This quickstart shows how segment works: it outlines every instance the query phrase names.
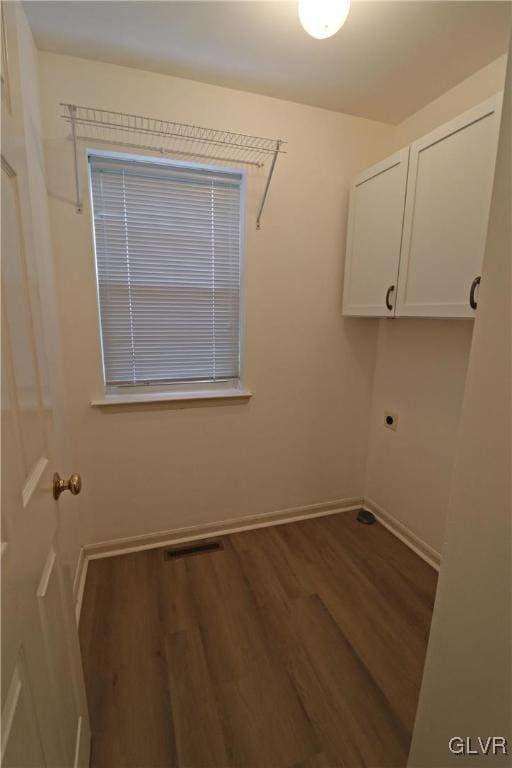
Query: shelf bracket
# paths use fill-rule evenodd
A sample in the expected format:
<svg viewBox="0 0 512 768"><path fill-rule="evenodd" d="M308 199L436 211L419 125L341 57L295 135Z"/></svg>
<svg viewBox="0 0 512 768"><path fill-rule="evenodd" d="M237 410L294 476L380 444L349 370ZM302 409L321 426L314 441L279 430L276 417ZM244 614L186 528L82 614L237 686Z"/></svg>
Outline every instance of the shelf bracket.
<svg viewBox="0 0 512 768"><path fill-rule="evenodd" d="M261 225L261 218L262 214L266 201L275 166L282 142L282 140L277 140L269 171L260 205L257 216L256 223L256 229L260 231Z"/></svg>
<svg viewBox="0 0 512 768"><path fill-rule="evenodd" d="M79 171L78 148L78 143L76 129L76 119L77 107L74 105L67 105L69 113L71 128L72 139L73 143L74 161L75 182L76 210L77 213L82 213L83 209L82 198L81 183Z"/></svg>

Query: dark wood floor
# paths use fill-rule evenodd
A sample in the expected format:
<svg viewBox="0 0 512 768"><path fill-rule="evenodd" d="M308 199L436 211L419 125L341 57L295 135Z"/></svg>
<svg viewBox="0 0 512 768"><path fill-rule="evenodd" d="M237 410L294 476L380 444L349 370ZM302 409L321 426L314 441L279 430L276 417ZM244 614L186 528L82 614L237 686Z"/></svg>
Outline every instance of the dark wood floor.
<svg viewBox="0 0 512 768"><path fill-rule="evenodd" d="M352 512L225 536L224 550L165 562L162 549L90 561L80 631L93 736L91 765L95 768L218 767L262 768L395 767L406 764L422 673L436 584L436 573L380 525L366 526L357 523Z"/></svg>

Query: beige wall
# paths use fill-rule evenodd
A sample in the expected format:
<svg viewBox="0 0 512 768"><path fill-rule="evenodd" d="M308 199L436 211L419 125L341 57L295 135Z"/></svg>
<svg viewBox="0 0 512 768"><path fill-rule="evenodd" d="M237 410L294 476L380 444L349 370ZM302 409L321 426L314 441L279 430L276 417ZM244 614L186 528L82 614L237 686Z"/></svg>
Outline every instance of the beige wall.
<svg viewBox="0 0 512 768"><path fill-rule="evenodd" d="M419 138L455 116L469 109L476 104L503 89L507 57L506 53L446 92L409 117L396 127L395 144L397 149Z"/></svg>
<svg viewBox="0 0 512 768"><path fill-rule="evenodd" d="M67 415L74 434L79 436L76 464L84 476L84 541L99 541L337 499L366 496L435 550L441 551L451 474L473 323L469 321L398 320L384 321L342 319L340 311L348 184L354 173L503 88L505 57L500 58L395 127L288 102L123 67L45 53L39 53L50 207L59 281L59 305L65 344ZM102 392L89 206L82 215L75 214L71 148L58 106L60 100L129 111L289 139L288 154L279 162L260 233L253 229L263 177L250 176L246 264L246 382L255 394L248 404L184 408L165 406L103 412L90 406L90 400ZM397 433L382 427L384 409L400 414ZM85 187L85 154L81 168Z"/></svg>
<svg viewBox="0 0 512 768"><path fill-rule="evenodd" d="M447 536L409 765L413 768L466 765L510 766L510 751L512 747L511 647L512 616L511 527L511 376L512 320L511 290L512 238L510 213L512 209L512 70L509 66L495 181L478 314L475 324L448 515ZM478 736L493 736L508 737L508 756L466 757L450 754L448 740L454 736L473 737L473 750Z"/></svg>
<svg viewBox="0 0 512 768"><path fill-rule="evenodd" d="M346 319L341 317L342 274L349 181L356 172L390 152L394 129L379 123L265 97L131 69L42 52L40 66L51 219L59 284L59 306L64 337L68 422L76 438L77 468L83 474L86 527L84 542L104 540L362 495L377 328L374 321ZM264 178L250 178L246 260L246 382L255 395L247 404L181 408L141 406L136 410L103 411L90 406L90 398L102 394L91 229L88 205L81 216L73 207L73 164L66 126L59 118L61 100L287 139L289 152L278 164L260 232L255 231L255 214Z"/></svg>
<svg viewBox="0 0 512 768"><path fill-rule="evenodd" d="M472 320L399 319L380 321L372 406L372 411L365 490L365 495L439 553L442 549L451 475L457 439L458 427L473 326ZM503 89L506 61L505 55L490 64L397 126L394 140L395 148L402 147L474 105ZM385 409L399 414L398 431L390 431L383 426Z"/></svg>

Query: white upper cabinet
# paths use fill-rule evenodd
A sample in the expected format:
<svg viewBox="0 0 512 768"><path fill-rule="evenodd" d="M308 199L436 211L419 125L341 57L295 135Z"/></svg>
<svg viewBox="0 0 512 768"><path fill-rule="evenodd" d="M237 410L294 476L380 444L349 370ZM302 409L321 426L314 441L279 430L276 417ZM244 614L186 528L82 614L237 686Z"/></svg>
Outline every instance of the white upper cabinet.
<svg viewBox="0 0 512 768"><path fill-rule="evenodd" d="M473 317L477 297L476 282L480 276L485 246L499 130L501 96L490 99L412 144L411 148L396 316Z"/></svg>
<svg viewBox="0 0 512 768"><path fill-rule="evenodd" d="M343 309L344 315L369 316L392 316L394 312L395 295L398 275L407 175L409 147L368 169L353 181L351 191L347 241Z"/></svg>
<svg viewBox="0 0 512 768"><path fill-rule="evenodd" d="M478 296L478 287L485 247L499 130L502 95L498 94L417 141L407 148L361 174L353 183L350 206L343 305L343 314L364 316L441 317L474 317Z"/></svg>

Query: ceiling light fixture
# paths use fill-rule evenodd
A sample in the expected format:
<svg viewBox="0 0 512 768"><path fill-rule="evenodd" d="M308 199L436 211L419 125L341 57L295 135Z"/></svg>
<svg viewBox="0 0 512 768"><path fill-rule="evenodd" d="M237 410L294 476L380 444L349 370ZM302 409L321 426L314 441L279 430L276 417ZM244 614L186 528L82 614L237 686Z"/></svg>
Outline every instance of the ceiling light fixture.
<svg viewBox="0 0 512 768"><path fill-rule="evenodd" d="M327 38L333 35L339 30L346 20L350 9L350 0L299 0L298 7L299 19L304 29L313 37L319 39Z"/></svg>

